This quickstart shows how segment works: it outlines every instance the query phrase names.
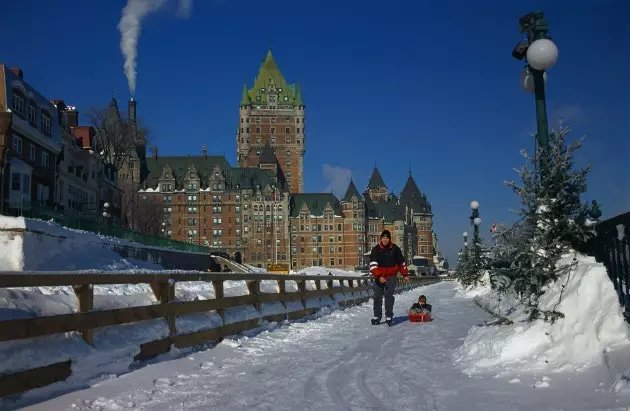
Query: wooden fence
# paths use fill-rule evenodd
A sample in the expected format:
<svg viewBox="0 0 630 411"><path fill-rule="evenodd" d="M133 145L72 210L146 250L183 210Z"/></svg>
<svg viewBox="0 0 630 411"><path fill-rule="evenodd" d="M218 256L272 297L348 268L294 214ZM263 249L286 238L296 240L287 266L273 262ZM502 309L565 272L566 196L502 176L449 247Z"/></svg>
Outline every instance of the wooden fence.
<svg viewBox="0 0 630 411"><path fill-rule="evenodd" d="M187 272L148 274L103 273L95 274L50 272L0 272L0 288L50 286L71 286L78 297L78 313L0 321L0 341L16 340L69 332L79 332L87 344L93 344L95 328L139 322L164 318L169 327L169 337L143 344L134 360L146 360L169 351L172 345L180 348L200 345L205 343L220 341L223 337L260 327L263 321L273 322L298 319L315 313L320 308L306 308L307 299L340 295L345 297L336 303L342 306L361 304L370 299L364 292L371 290L371 280L364 277L321 276ZM176 328L176 317L188 314L215 311L224 319L225 309L251 305L260 313L262 304L281 302L284 306L291 301L301 302L299 310L273 315L262 315L258 318L227 324L214 328L188 333L179 333ZM136 284L149 284L157 300L157 304L95 311L93 285ZM65 379L71 374L71 360L39 368L0 376L0 397L18 393ZM179 282L202 281L211 283L216 294L214 299L190 301L176 301L175 288ZM224 293L224 281L246 281L249 295L226 297ZM410 277L408 284L399 279L399 291L440 281L439 277ZM261 293L261 281L276 281L278 293ZM286 292L286 281L296 281L297 292ZM314 290L307 290L307 280L314 283Z"/></svg>

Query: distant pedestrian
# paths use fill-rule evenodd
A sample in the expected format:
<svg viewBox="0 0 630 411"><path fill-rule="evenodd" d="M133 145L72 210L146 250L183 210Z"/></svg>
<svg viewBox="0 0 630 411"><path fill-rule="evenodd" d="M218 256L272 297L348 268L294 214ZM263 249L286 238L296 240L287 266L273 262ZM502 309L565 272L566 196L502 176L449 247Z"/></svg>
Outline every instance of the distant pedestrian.
<svg viewBox="0 0 630 411"><path fill-rule="evenodd" d="M404 257L399 247L391 242L391 234L388 230L384 230L381 234L379 243L371 249L370 260L370 272L375 278L375 282L373 288L373 292L374 303L372 324L377 326L381 322L383 307L383 296L385 299L385 309L386 323L391 326L393 317L393 310L395 299L394 294L398 273L399 271L408 282L408 271Z"/></svg>

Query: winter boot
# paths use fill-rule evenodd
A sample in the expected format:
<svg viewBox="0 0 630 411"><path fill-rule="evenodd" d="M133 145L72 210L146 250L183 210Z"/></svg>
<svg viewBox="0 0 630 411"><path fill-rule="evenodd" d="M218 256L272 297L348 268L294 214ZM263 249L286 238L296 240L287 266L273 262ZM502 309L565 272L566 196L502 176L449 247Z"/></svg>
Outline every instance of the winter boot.
<svg viewBox="0 0 630 411"><path fill-rule="evenodd" d="M373 325L379 325L381 321L381 319L377 317L373 317L375 318L372 318L371 323Z"/></svg>
<svg viewBox="0 0 630 411"><path fill-rule="evenodd" d="M388 326L392 326L393 325L392 318L386 318L386 322Z"/></svg>

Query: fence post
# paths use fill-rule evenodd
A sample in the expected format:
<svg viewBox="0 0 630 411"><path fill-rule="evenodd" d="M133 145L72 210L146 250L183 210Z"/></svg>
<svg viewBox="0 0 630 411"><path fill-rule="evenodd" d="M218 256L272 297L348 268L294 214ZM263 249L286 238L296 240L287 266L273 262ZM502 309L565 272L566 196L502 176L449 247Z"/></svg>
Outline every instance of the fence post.
<svg viewBox="0 0 630 411"><path fill-rule="evenodd" d="M157 300L162 304L167 304L175 299L175 281L171 279L166 280L168 281L163 281L152 283L150 285ZM175 315L170 313L164 318L167 322L169 329L169 335L173 336L177 334L176 328Z"/></svg>
<svg viewBox="0 0 630 411"><path fill-rule="evenodd" d="M301 295L301 301L304 308L305 310L307 301L305 294L306 290L306 280L298 280L297 283L298 286L298 290Z"/></svg>
<svg viewBox="0 0 630 411"><path fill-rule="evenodd" d="M223 280L213 280L212 282L215 292L215 299L220 299L224 298L224 285ZM223 309L218 309L217 311L221 318L225 325L225 321L224 316L225 310Z"/></svg>
<svg viewBox="0 0 630 411"><path fill-rule="evenodd" d="M278 294L283 297L287 296L286 295L286 284L285 280L281 279L283 280L277 280L279 292ZM286 301L282 300L281 303L286 310Z"/></svg>
<svg viewBox="0 0 630 411"><path fill-rule="evenodd" d="M87 285L75 286L73 288L78 300L78 312L85 313L91 311L93 308L93 299L94 301L93 286L90 284L85 284ZM91 345L93 344L93 329L81 329L80 333L85 342Z"/></svg>
<svg viewBox="0 0 630 411"><path fill-rule="evenodd" d="M260 294L260 280L255 280L253 281L249 281L247 284L249 292L250 295L255 296L259 296ZM254 303L255 310L256 309L259 313L261 310L261 303Z"/></svg>

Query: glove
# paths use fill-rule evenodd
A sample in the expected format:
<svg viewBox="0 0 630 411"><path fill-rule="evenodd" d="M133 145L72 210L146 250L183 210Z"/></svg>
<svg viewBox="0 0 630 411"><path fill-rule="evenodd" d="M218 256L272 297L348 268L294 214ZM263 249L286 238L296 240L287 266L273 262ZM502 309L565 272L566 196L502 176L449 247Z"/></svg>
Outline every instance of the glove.
<svg viewBox="0 0 630 411"><path fill-rule="evenodd" d="M400 267L400 271L403 276L407 276L409 273L405 263L402 263Z"/></svg>

